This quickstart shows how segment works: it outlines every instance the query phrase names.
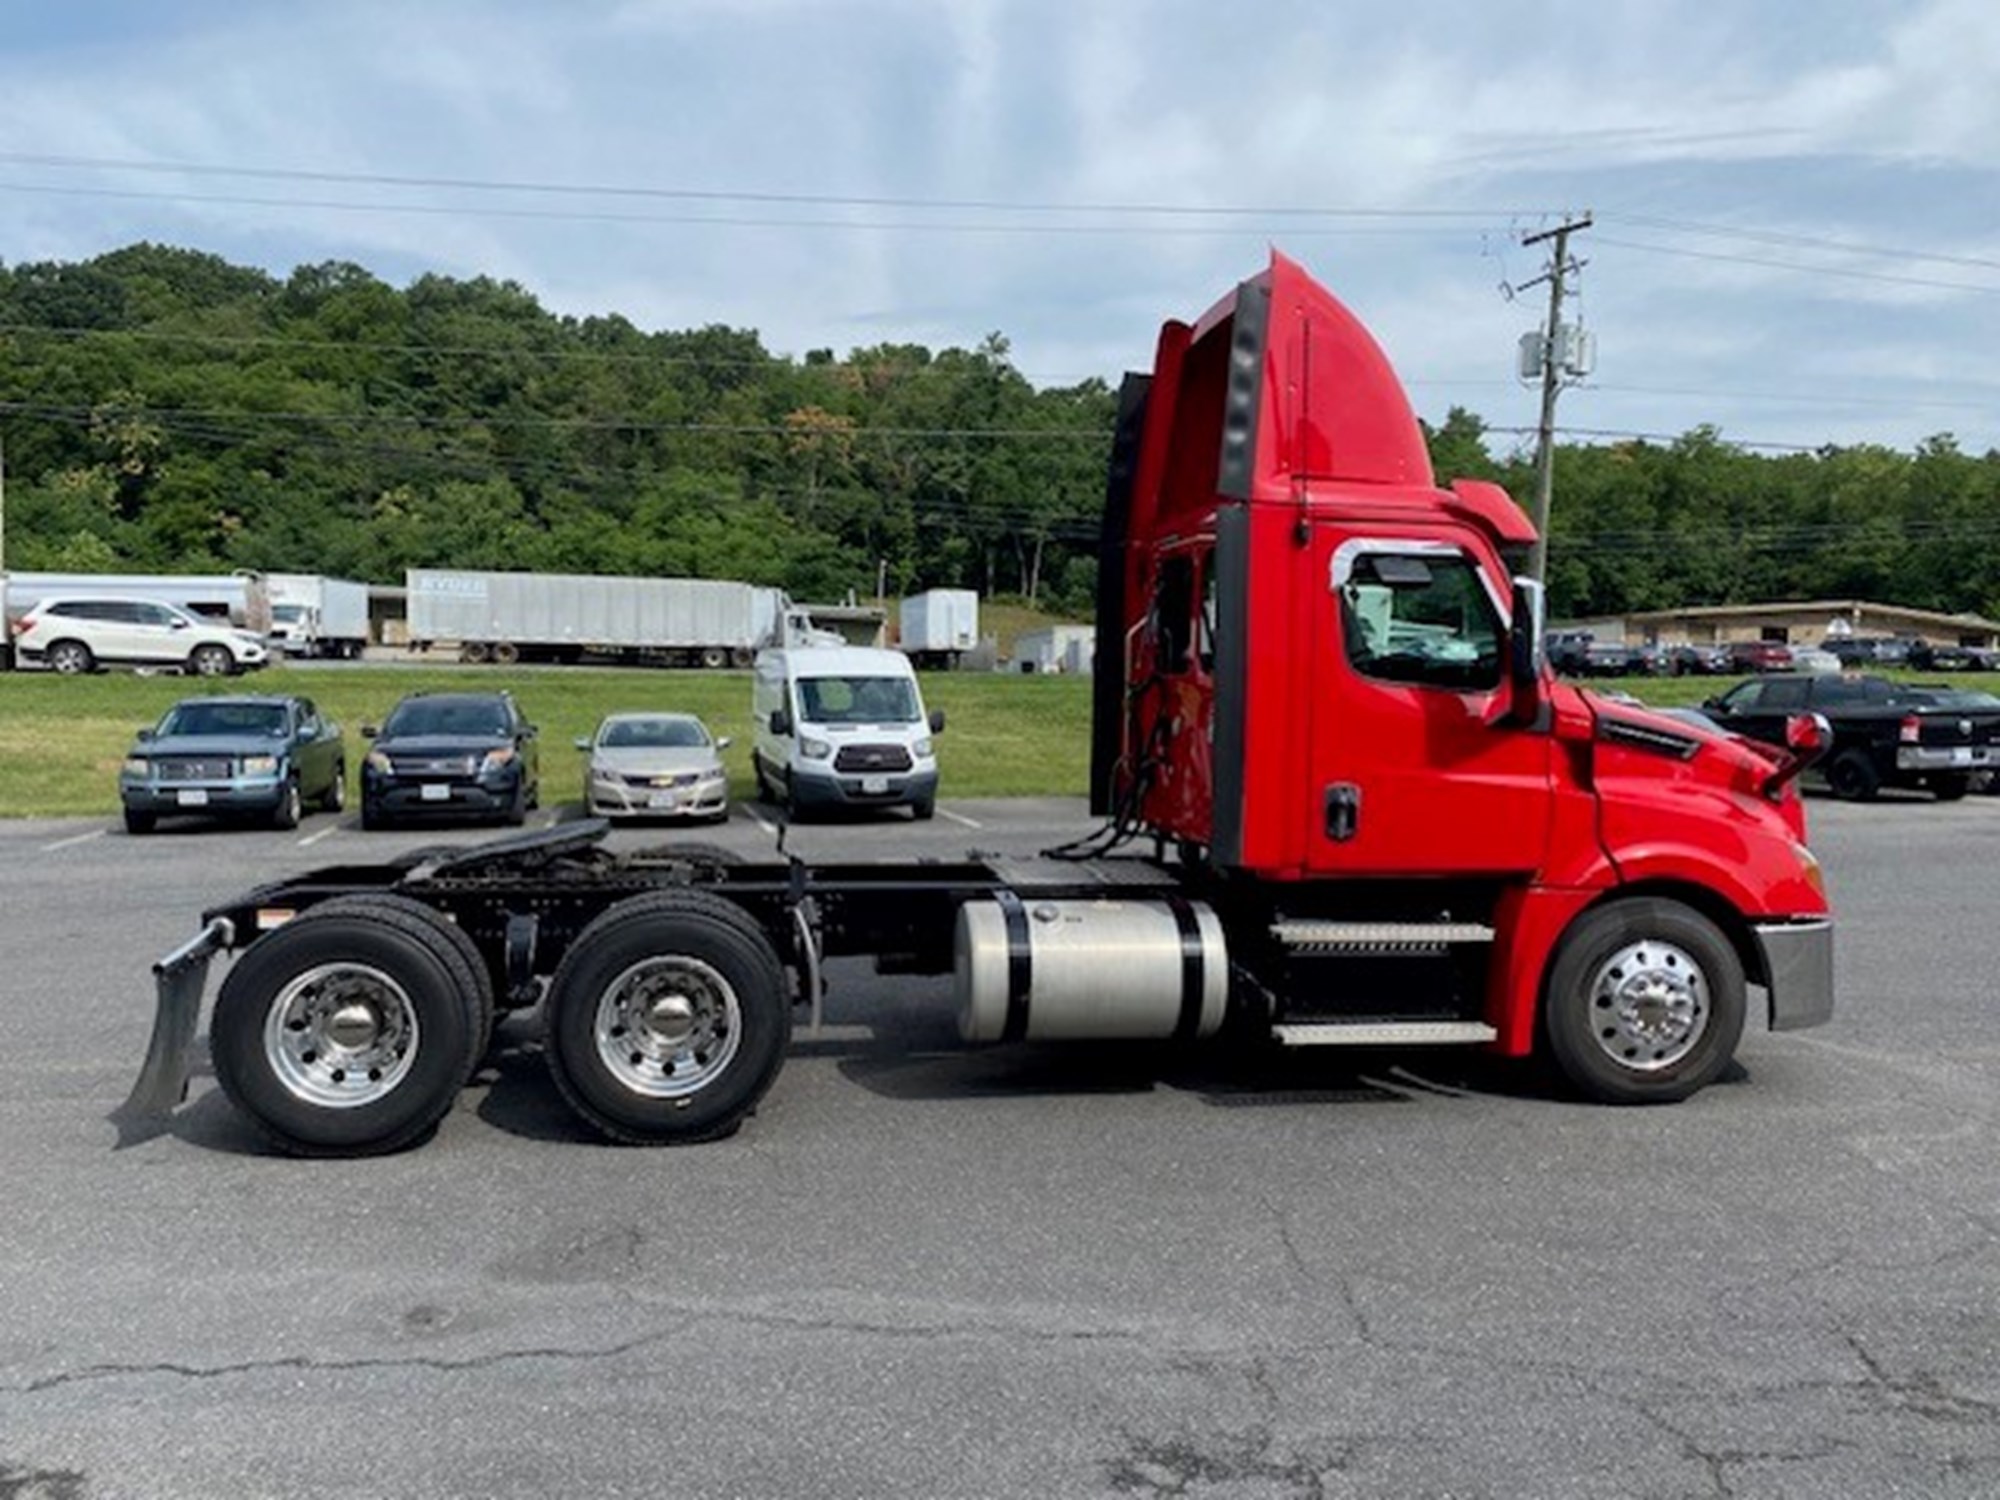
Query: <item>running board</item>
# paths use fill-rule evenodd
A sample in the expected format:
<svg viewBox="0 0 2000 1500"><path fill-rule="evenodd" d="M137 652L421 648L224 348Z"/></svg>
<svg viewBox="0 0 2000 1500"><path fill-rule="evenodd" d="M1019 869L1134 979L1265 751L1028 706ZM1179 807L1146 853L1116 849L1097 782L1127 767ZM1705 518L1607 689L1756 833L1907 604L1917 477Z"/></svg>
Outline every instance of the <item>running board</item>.
<svg viewBox="0 0 2000 1500"><path fill-rule="evenodd" d="M1465 1044L1489 1042L1498 1038L1494 1027L1477 1021L1342 1022L1338 1023L1280 1023L1271 1028L1275 1039L1287 1046L1338 1045L1355 1046L1400 1046L1430 1044Z"/></svg>
<svg viewBox="0 0 2000 1500"><path fill-rule="evenodd" d="M1294 919L1275 921L1270 932L1287 948L1322 949L1380 953L1430 953L1455 944L1490 944L1494 939L1494 928L1479 923L1370 922Z"/></svg>

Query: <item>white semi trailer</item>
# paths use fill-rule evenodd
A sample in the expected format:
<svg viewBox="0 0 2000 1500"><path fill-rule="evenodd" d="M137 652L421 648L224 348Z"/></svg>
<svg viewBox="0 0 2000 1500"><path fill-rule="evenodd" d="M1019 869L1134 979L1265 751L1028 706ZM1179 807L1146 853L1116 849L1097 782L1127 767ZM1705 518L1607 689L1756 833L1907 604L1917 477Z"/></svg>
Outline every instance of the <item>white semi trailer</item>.
<svg viewBox="0 0 2000 1500"><path fill-rule="evenodd" d="M734 581L424 569L407 572L409 638L419 650L455 642L462 660L508 664L522 660L575 661L590 657L609 657L671 666L748 667L761 647L783 643L788 601L783 591Z"/></svg>

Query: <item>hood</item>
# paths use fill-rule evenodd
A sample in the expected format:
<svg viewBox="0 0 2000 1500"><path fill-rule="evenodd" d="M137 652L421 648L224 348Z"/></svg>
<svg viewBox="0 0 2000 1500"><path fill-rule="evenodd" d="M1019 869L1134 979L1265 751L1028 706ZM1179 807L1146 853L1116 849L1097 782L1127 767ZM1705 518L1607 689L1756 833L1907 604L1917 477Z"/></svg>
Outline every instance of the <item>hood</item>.
<svg viewBox="0 0 2000 1500"><path fill-rule="evenodd" d="M170 735L136 742L127 755L144 758L211 758L223 756L277 755L289 753L291 746L284 737L252 734Z"/></svg>
<svg viewBox="0 0 2000 1500"><path fill-rule="evenodd" d="M720 759L713 746L673 747L632 746L628 747L598 747L591 752L591 764L625 775L678 774L720 769Z"/></svg>
<svg viewBox="0 0 2000 1500"><path fill-rule="evenodd" d="M508 735L458 733L450 734L379 736L374 743L374 749L397 755L438 757L456 755L481 754L493 749L511 746L512 740Z"/></svg>

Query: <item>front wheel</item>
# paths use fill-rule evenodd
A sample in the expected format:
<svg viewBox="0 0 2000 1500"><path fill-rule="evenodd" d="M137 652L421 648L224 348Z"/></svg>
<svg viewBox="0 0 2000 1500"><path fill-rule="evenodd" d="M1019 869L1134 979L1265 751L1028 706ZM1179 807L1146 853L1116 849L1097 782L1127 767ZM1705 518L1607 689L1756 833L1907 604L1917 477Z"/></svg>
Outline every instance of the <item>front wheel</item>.
<svg viewBox="0 0 2000 1500"><path fill-rule="evenodd" d="M272 824L281 831L295 829L301 820L303 804L299 781L294 775L288 778L281 787L278 802L272 813Z"/></svg>
<svg viewBox="0 0 2000 1500"><path fill-rule="evenodd" d="M322 799L322 807L329 812L338 813L344 810L346 803L346 777L344 763L336 763L333 769L332 779Z"/></svg>
<svg viewBox="0 0 2000 1500"><path fill-rule="evenodd" d="M935 816L935 797L926 797L910 804L913 819L917 821L929 821Z"/></svg>
<svg viewBox="0 0 2000 1500"><path fill-rule="evenodd" d="M1935 773L1928 778L1929 789L1937 801L1954 801L1964 798L1970 790L1971 778L1969 773Z"/></svg>
<svg viewBox="0 0 2000 1500"><path fill-rule="evenodd" d="M1717 1078L1732 1059L1746 1018L1745 977L1736 951L1713 921L1677 901L1637 896L1612 902L1580 916L1563 940L1545 985L1543 1021L1548 1048L1566 1078L1588 1098L1607 1103L1674 1102L1688 1097Z"/></svg>
<svg viewBox="0 0 2000 1500"><path fill-rule="evenodd" d="M789 1043L791 1015L782 966L765 934L739 907L711 893L683 888L634 897L610 909L588 926L567 952L548 990L547 1057L558 1088L578 1114L612 1140L633 1144L684 1144L718 1139L733 1133L775 1079Z"/></svg>
<svg viewBox="0 0 2000 1500"><path fill-rule="evenodd" d="M226 646L212 643L206 643L195 648L189 658L189 670L197 676L214 677L228 675L234 671L236 666L235 658Z"/></svg>
<svg viewBox="0 0 2000 1500"><path fill-rule="evenodd" d="M123 812L124 826L128 834L141 835L151 833L157 825L157 815L149 811L126 808Z"/></svg>

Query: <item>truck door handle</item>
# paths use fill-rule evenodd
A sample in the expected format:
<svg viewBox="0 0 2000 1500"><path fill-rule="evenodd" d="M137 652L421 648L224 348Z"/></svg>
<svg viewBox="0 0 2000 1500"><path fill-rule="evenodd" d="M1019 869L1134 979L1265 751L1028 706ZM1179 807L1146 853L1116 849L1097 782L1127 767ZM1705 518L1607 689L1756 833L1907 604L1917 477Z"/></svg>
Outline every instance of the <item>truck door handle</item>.
<svg viewBox="0 0 2000 1500"><path fill-rule="evenodd" d="M1361 799L1360 787L1349 783L1336 783L1326 786L1324 796L1325 835L1332 841L1343 842L1351 840L1357 831Z"/></svg>

